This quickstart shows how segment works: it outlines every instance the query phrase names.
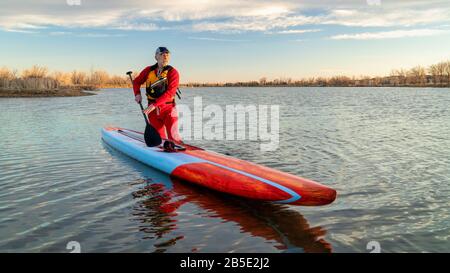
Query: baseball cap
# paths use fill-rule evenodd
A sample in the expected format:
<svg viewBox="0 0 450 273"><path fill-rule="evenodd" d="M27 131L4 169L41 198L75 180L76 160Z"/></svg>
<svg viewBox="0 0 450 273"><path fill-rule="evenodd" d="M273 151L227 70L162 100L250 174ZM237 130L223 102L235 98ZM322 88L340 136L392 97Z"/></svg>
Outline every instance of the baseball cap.
<svg viewBox="0 0 450 273"><path fill-rule="evenodd" d="M158 47L156 50L155 54L167 53L171 53L170 52L166 47Z"/></svg>

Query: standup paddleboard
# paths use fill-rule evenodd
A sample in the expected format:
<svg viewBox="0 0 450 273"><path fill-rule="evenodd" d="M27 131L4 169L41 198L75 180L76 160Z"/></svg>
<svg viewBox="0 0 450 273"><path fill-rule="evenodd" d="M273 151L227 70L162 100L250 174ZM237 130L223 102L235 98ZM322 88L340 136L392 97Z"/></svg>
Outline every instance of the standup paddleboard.
<svg viewBox="0 0 450 273"><path fill-rule="evenodd" d="M294 205L315 206L330 204L336 199L336 190L313 181L260 165L185 144L185 150L171 153L165 152L161 147L147 147L145 143L143 133L131 130L113 127L102 128L102 138L109 145L134 159L179 179L218 191L246 198Z"/></svg>

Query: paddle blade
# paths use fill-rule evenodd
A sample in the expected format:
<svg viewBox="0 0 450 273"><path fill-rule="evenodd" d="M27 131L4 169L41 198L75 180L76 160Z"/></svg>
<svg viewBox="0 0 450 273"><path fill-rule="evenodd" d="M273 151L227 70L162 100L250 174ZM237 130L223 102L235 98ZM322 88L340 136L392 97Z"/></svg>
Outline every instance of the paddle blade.
<svg viewBox="0 0 450 273"><path fill-rule="evenodd" d="M145 142L147 146L152 147L160 145L162 142L162 140L159 134L152 126L147 124L145 129L144 136Z"/></svg>

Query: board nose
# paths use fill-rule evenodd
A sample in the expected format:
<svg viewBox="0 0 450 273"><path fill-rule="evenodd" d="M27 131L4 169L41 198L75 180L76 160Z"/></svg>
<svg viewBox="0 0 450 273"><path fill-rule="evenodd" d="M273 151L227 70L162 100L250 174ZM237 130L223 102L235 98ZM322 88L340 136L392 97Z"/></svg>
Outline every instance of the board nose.
<svg viewBox="0 0 450 273"><path fill-rule="evenodd" d="M310 185L306 188L303 188L299 190L295 190L302 198L291 204L299 205L308 206L318 206L327 205L333 202L336 198L337 194L336 190L318 183L314 185Z"/></svg>

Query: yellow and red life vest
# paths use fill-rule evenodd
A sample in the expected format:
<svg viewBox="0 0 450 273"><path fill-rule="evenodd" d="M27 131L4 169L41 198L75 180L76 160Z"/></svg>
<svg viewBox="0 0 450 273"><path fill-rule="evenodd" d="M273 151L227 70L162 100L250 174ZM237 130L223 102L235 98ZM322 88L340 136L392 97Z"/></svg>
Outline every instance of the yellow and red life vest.
<svg viewBox="0 0 450 273"><path fill-rule="evenodd" d="M146 94L149 101L149 102L153 102L167 91L168 85L168 81L167 76L170 70L173 69L170 65L165 66L159 75L157 75L157 69L158 65L156 64L152 66L149 74L146 81ZM175 97L173 97L172 101L174 101Z"/></svg>

